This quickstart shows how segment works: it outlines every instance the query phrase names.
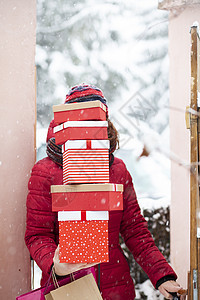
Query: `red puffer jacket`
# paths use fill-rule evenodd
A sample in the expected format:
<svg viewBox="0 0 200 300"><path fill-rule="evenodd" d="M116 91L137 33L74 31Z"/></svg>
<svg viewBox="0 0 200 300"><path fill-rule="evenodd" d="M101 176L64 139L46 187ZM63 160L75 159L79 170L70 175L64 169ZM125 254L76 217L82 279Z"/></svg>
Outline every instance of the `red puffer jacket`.
<svg viewBox="0 0 200 300"><path fill-rule="evenodd" d="M100 269L100 288L102 292L103 299L108 300L112 299L117 300L123 299L130 300L134 299L135 295L133 282L130 276L130 272L128 264L119 243L119 234L120 232L126 244L133 254L135 259L142 267L149 277L155 287L158 280L167 275L172 275L176 280L176 275L157 248L147 228L147 224L140 212L132 182L131 177L122 160L115 158L110 170L110 183L120 183L124 185L124 210L120 211L110 212L109 227L109 263L102 263ZM26 244L32 257L43 271L42 276L41 285L44 285L48 278L53 260L54 253L58 243L58 227L57 214L52 212L51 203L50 185L62 185L62 168L60 167L49 158L45 158L38 162L33 168L31 177L29 181L29 193L27 199L27 227L25 237Z"/></svg>

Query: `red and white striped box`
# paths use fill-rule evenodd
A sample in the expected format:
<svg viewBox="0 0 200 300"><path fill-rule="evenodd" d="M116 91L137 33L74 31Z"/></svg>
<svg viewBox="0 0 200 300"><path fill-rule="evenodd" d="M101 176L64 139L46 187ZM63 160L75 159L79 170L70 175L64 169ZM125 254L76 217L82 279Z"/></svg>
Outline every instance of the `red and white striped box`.
<svg viewBox="0 0 200 300"><path fill-rule="evenodd" d="M109 183L109 140L69 140L62 146L63 158L63 184L82 183Z"/></svg>
<svg viewBox="0 0 200 300"><path fill-rule="evenodd" d="M66 141L71 140L86 140L84 139L99 140L108 139L108 135L107 131L108 123L107 121L67 121L69 122L62 123L62 124L55 127L54 126L55 140L56 144L64 144Z"/></svg>
<svg viewBox="0 0 200 300"><path fill-rule="evenodd" d="M52 205L52 211L56 212L61 211L72 211L77 210L92 211L90 210L97 211L102 211L123 210L123 185L121 184L103 183L105 184L84 184L62 185L51 185Z"/></svg>
<svg viewBox="0 0 200 300"><path fill-rule="evenodd" d="M65 211L63 212L58 212L59 230L59 259L61 263L91 263L95 262L100 263L109 261L108 242L108 225L109 213L106 211Z"/></svg>
<svg viewBox="0 0 200 300"><path fill-rule="evenodd" d="M97 100L93 101L76 103L73 103L57 105L53 106L54 117L54 121L57 125L63 123L67 121L80 121L93 120L106 121L106 107L101 101Z"/></svg>

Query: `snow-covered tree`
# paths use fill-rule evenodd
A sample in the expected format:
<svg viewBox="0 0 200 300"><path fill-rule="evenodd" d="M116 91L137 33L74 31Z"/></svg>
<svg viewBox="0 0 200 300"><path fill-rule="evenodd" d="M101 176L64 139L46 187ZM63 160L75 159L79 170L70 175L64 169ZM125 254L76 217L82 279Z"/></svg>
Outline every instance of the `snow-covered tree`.
<svg viewBox="0 0 200 300"><path fill-rule="evenodd" d="M140 91L153 109L153 120L148 113L146 120L159 133L166 124L161 124L161 119L154 116L168 100L167 94L168 84L166 68L167 58L167 22L163 22L163 12L156 10L156 1L113 1L105 1L98 2L93 0L69 1L38 0L37 33L37 50L36 54L38 94L38 120L41 124L46 126L52 116L52 104L63 102L67 91L71 86L84 82L93 83L101 88L109 102L119 102L124 103L135 91ZM164 20L168 20L166 15Z"/></svg>

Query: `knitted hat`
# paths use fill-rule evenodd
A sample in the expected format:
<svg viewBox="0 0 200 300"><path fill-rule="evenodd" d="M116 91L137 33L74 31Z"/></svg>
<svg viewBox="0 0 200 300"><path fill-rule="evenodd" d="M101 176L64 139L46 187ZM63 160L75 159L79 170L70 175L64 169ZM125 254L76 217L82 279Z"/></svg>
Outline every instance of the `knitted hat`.
<svg viewBox="0 0 200 300"><path fill-rule="evenodd" d="M71 88L66 96L65 104L72 103L92 101L99 100L106 106L106 112L108 117L108 109L106 101L103 94L101 90L96 87L91 85L81 84L82 85L78 85Z"/></svg>

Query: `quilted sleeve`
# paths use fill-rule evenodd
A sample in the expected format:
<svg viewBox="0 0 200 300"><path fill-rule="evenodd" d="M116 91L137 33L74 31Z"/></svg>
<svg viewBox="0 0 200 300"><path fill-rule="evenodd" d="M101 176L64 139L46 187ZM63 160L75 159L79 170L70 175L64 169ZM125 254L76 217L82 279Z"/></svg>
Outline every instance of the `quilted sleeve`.
<svg viewBox="0 0 200 300"><path fill-rule="evenodd" d="M136 261L143 269L147 274L155 288L158 280L164 277L169 275L176 280L177 277L173 270L167 262L164 257L155 245L154 241L147 227L147 223L141 213L133 186L132 182L132 178L127 170L125 170L126 173L124 187L124 212L122 221L120 227L120 231L123 238L127 246L132 253Z"/></svg>
<svg viewBox="0 0 200 300"><path fill-rule="evenodd" d="M55 240L55 229L56 213L52 213L50 188L51 184L51 178L47 169L43 168L40 164L36 164L33 168L31 176L29 182L28 186L29 192L27 198L27 214L25 238L25 242L29 250L32 257L44 273L49 274L53 260L54 253L57 246Z"/></svg>

